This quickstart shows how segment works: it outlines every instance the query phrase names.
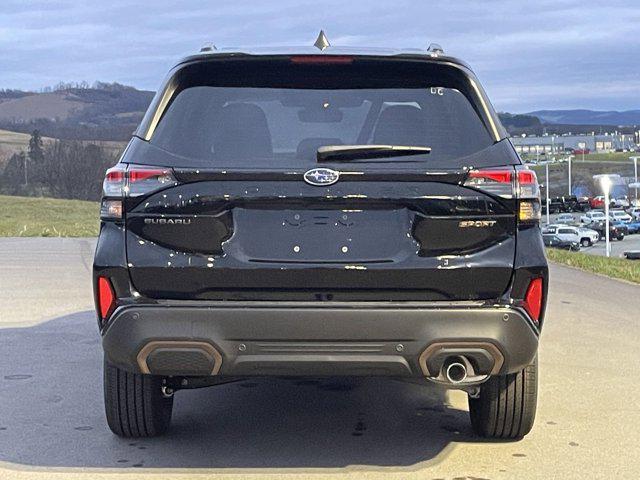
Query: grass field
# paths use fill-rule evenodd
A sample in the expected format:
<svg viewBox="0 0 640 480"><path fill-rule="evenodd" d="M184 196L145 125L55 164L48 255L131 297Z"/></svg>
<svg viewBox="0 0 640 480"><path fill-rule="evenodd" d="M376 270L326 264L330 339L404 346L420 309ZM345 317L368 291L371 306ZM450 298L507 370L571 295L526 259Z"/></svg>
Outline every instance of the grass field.
<svg viewBox="0 0 640 480"><path fill-rule="evenodd" d="M610 258L582 253L556 249L547 249L547 256L550 261L581 269L587 271L640 284L640 261L629 260L621 258Z"/></svg>
<svg viewBox="0 0 640 480"><path fill-rule="evenodd" d="M25 236L64 237L88 237L97 235L99 226L99 206L97 202L43 198L4 196L0 195L0 236Z"/></svg>

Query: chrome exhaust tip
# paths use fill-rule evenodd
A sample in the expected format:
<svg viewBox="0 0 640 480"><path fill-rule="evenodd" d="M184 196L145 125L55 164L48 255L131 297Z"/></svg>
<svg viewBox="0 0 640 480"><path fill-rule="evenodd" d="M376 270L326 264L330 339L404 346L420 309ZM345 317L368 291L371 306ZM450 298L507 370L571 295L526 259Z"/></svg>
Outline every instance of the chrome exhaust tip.
<svg viewBox="0 0 640 480"><path fill-rule="evenodd" d="M453 384L457 384L463 382L467 377L467 368L465 364L458 362L452 362L446 367L445 374L447 380Z"/></svg>

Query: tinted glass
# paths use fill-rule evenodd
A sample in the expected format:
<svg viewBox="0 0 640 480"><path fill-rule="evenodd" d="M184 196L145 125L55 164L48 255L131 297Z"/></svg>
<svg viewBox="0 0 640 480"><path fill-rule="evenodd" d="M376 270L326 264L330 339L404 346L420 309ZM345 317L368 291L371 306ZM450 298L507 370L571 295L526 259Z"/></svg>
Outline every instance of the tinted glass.
<svg viewBox="0 0 640 480"><path fill-rule="evenodd" d="M151 140L152 144L176 155L206 161L213 167L311 167L316 165L316 153L319 146L365 144L427 146L432 149L429 155L394 158L397 163L424 163L451 160L451 166L458 166L454 160L474 153L493 145L492 139L467 98L458 90L450 88L311 89L248 88L197 86L181 90L168 107ZM390 164L394 159L375 159L363 163Z"/></svg>

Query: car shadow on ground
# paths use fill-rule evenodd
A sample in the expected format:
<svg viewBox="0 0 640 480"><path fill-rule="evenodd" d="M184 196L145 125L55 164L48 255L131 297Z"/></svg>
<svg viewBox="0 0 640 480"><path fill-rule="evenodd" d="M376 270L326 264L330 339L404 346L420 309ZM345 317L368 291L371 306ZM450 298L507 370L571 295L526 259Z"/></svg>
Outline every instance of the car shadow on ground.
<svg viewBox="0 0 640 480"><path fill-rule="evenodd" d="M405 467L434 459L454 442L479 441L471 433L467 412L450 406L444 391L435 386L424 386L387 379L255 379L199 390L177 392L171 431L165 437L140 440L118 439L107 429L104 418L102 392L102 358L100 342L92 312L81 312L52 320L34 327L0 329L0 461L30 466L100 468L121 467L170 468L327 468L352 465Z"/></svg>

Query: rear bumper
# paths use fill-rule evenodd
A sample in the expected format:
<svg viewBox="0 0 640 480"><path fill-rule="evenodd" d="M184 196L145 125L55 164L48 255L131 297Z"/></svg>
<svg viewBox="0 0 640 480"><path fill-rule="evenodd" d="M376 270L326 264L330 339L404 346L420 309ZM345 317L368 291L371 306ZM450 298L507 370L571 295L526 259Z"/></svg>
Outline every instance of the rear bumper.
<svg viewBox="0 0 640 480"><path fill-rule="evenodd" d="M135 372L180 376L345 375L373 375L435 378L445 358L451 355L466 355L475 365L476 373L483 375L514 372L523 368L533 360L538 347L538 333L524 312L516 308L469 305L450 306L415 304L347 304L315 303L281 304L254 302L219 302L202 304L132 305L118 308L103 333L103 346L108 359L117 366Z"/></svg>

